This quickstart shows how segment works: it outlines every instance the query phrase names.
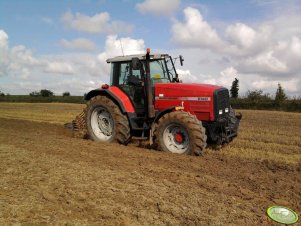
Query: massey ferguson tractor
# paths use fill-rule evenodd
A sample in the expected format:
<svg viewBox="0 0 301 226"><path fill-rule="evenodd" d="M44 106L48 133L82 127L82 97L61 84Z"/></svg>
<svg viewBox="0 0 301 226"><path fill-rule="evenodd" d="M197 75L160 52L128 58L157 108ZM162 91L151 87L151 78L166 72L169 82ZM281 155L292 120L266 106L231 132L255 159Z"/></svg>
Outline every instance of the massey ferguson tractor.
<svg viewBox="0 0 301 226"><path fill-rule="evenodd" d="M132 140L146 140L153 147L162 151L183 154L200 155L208 143L219 145L230 142L237 134L241 115L236 115L230 106L229 91L225 88L220 86L204 84L184 83L180 82L174 64L176 59L172 59L168 54L151 54L148 48L146 54L115 57L107 60L111 65L110 85L104 84L100 88L90 91L85 97L87 105L83 112L73 121L72 128L85 131L89 138L95 141L108 142L116 142L127 145ZM180 62L183 66L183 57L179 56Z"/></svg>

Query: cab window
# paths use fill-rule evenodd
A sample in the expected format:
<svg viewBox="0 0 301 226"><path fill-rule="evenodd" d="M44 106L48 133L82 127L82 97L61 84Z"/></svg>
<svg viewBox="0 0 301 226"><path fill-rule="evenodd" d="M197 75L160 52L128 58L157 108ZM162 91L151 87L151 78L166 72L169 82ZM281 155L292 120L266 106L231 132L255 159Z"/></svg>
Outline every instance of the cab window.
<svg viewBox="0 0 301 226"><path fill-rule="evenodd" d="M164 59L160 60L158 60L152 61L150 63L150 75L153 82L154 83L169 83L170 81L169 76Z"/></svg>

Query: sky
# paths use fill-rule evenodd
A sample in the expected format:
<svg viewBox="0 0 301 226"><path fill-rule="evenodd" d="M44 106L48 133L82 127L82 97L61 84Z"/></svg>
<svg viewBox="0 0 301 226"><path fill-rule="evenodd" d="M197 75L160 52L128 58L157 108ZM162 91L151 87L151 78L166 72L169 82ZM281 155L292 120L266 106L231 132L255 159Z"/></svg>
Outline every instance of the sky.
<svg viewBox="0 0 301 226"><path fill-rule="evenodd" d="M59 95L67 91L74 95L81 95L110 81L110 65L105 62L107 58L122 55L121 44L125 55L143 53L149 47L152 52L169 54L175 57L181 54L185 59L184 66L176 65L179 75L183 82L207 83L220 85L230 88L234 79L239 78L239 95L244 96L248 90L259 89L274 96L279 82L290 97L301 96L301 0L138 0L44 0L0 0L0 92L12 94L26 94L43 89L48 89Z"/></svg>

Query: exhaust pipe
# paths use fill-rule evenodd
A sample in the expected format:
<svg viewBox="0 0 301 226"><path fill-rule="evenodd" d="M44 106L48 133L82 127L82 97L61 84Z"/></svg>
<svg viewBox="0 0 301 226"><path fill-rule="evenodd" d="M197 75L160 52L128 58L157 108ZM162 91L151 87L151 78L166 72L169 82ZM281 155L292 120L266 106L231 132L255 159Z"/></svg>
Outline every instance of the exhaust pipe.
<svg viewBox="0 0 301 226"><path fill-rule="evenodd" d="M153 118L155 117L155 113L153 97L153 92L151 80L150 75L150 64L149 66L150 60L150 50L151 49L147 48L146 59L146 90L147 98L148 114L148 118Z"/></svg>

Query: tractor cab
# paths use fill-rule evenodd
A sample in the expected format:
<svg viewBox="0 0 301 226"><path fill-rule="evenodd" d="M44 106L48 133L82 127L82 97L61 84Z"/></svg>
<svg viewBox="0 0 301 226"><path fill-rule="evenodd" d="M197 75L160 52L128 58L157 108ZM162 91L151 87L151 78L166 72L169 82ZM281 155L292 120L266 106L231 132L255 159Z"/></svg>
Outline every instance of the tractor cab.
<svg viewBox="0 0 301 226"><path fill-rule="evenodd" d="M144 54L137 55L121 56L113 58L107 60L107 63L111 63L111 72L110 85L118 87L125 93L126 93L132 102L138 114L143 114L145 111L146 97L145 86L147 82L146 79L146 55ZM149 84L152 88L152 97L154 94L153 92L155 84L160 83L173 83L178 81L178 76L176 72L172 58L167 54L154 54L150 55L149 66L149 70L150 84Z"/></svg>

